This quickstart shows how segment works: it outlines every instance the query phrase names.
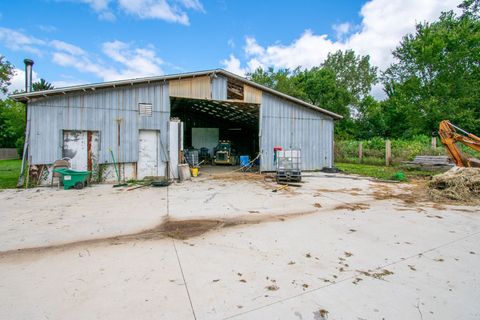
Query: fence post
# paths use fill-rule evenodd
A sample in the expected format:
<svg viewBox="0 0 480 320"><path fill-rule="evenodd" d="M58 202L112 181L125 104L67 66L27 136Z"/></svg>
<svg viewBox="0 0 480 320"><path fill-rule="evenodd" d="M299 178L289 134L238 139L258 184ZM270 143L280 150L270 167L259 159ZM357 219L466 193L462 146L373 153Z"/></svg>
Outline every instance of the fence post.
<svg viewBox="0 0 480 320"><path fill-rule="evenodd" d="M391 152L391 142L390 140L386 140L385 156L386 162L386 166L387 166L391 165L392 161Z"/></svg>
<svg viewBox="0 0 480 320"><path fill-rule="evenodd" d="M431 148L435 150L437 146L437 141L436 136L432 136L431 143Z"/></svg>
<svg viewBox="0 0 480 320"><path fill-rule="evenodd" d="M363 143L364 142L360 141L358 147L358 155L360 163L362 163L363 157Z"/></svg>

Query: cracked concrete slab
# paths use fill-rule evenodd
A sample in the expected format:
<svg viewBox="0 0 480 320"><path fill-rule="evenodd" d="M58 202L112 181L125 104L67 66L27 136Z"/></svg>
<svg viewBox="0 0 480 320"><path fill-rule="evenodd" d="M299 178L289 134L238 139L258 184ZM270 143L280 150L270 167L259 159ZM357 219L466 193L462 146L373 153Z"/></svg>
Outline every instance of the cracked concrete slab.
<svg viewBox="0 0 480 320"><path fill-rule="evenodd" d="M127 191L106 185L96 186L79 191L36 189L25 191L8 190L0 192L0 316L11 319L42 318L56 319L71 318L133 319L195 319L238 319L477 319L480 315L478 304L480 297L480 207L439 205L417 197L406 184L388 184L311 172L300 188L291 188L274 193L275 184L269 180L213 179L200 178L168 187L168 219L184 221L199 219L226 221L242 219L256 221L212 228L183 239L171 239L168 234L160 237L121 237L155 227L167 218L167 190L163 188L143 188ZM6 254L7 250L62 245L54 250ZM410 198L391 196L410 193ZM381 188L382 200L375 192ZM96 243L90 239L105 239Z"/></svg>

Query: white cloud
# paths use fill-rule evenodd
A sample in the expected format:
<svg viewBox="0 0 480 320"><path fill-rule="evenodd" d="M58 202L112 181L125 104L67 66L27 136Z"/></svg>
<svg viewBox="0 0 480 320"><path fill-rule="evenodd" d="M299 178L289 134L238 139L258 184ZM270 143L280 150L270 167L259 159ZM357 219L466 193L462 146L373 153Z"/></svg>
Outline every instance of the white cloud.
<svg viewBox="0 0 480 320"><path fill-rule="evenodd" d="M11 84L9 87L9 92L12 93L17 90L20 91L25 90L25 71L21 69L15 68L14 71L14 75L11 80ZM32 73L32 82L36 82L40 79L38 75L34 70Z"/></svg>
<svg viewBox="0 0 480 320"><path fill-rule="evenodd" d="M102 46L102 52L114 63L106 64L99 60L92 58L88 53L83 50L81 54L77 54L77 51L57 51L53 53L53 62L64 67L72 67L81 72L91 73L96 75L104 81L108 81L159 75L163 74L163 70L160 67L163 63L152 48L138 48L134 47L130 44L119 41L104 42Z"/></svg>
<svg viewBox="0 0 480 320"><path fill-rule="evenodd" d="M60 51L63 51L69 53L73 55L85 55L86 53L84 50L79 47L63 41L57 40L52 40L54 41L50 41L50 45L56 49Z"/></svg>
<svg viewBox="0 0 480 320"><path fill-rule="evenodd" d="M108 10L110 0L80 0L83 2L89 4L92 8L94 10L98 12L106 10Z"/></svg>
<svg viewBox="0 0 480 320"><path fill-rule="evenodd" d="M78 56L63 52L54 52L52 57L52 61L57 64L64 67L72 67L82 72L88 73L92 73L99 77L103 78L105 81L105 75L115 73L115 71L113 68L106 67L102 64L97 62L92 61L88 56Z"/></svg>
<svg viewBox="0 0 480 320"><path fill-rule="evenodd" d="M163 74L163 71L160 66L163 62L158 56L157 58L155 51L151 48L134 48L129 44L119 41L114 41L112 42L107 42L103 44L102 49L106 56L123 65L122 66L121 70L115 72L104 77L105 80L113 80L146 76L154 76Z"/></svg>
<svg viewBox="0 0 480 320"><path fill-rule="evenodd" d="M225 68L227 70L238 75L244 76L246 74L246 70L242 68L241 69L241 64L239 59L234 56L235 55L231 54L228 59L222 60L221 63Z"/></svg>
<svg viewBox="0 0 480 320"><path fill-rule="evenodd" d="M362 21L361 30L350 37L346 42L346 47L351 48L364 55L370 53L373 63L383 69L393 62L393 58L391 52L399 43L404 35L414 32L416 24L426 21L433 21L439 18L441 12L455 9L459 2L458 0L425 0L421 1L413 0L373 0L364 5L361 10Z"/></svg>
<svg viewBox="0 0 480 320"><path fill-rule="evenodd" d="M199 0L179 0L180 3L187 9L192 9L197 11L204 12L204 10L203 6Z"/></svg>
<svg viewBox="0 0 480 320"><path fill-rule="evenodd" d="M326 35L316 35L310 30L306 30L301 36L289 45L286 46L277 44L265 47L260 46L254 38L248 36L246 39L245 53L248 58L247 65L255 65L293 68L300 66L309 68L320 64L326 57L328 53L342 48L341 44L329 40ZM250 69L247 71L254 71Z"/></svg>
<svg viewBox="0 0 480 320"><path fill-rule="evenodd" d="M13 50L37 53L43 53L51 55L53 63L63 67L72 68L84 73L91 73L105 81L160 75L164 73L161 67L164 63L162 59L158 57L154 47L150 45L143 47L138 47L131 43L122 42L117 40L103 43L101 47L103 56L94 55L75 45L59 40L52 40L48 41L28 36L19 31L4 28L0 28L0 43ZM16 69L16 74L13 79L9 91L24 88L24 73L21 69ZM77 80L70 81L50 79L56 87L66 84L72 85L81 82Z"/></svg>
<svg viewBox="0 0 480 320"><path fill-rule="evenodd" d="M414 32L416 24L425 21L432 21L437 19L442 11L455 9L460 0L371 0L362 7L360 14L362 20L360 26L353 26L348 23L344 23L332 26L340 39L332 40L325 34L316 34L308 29L296 39L287 45L275 44L263 46L258 43L254 37L246 37L244 51L245 56L244 67L239 59L233 56L220 62L230 71L238 70L244 73L252 71L258 66L281 68L310 67L317 66L322 63L329 53L339 50L353 49L359 54L370 55L372 63L384 70L393 60L391 52L399 43L405 34Z"/></svg>
<svg viewBox="0 0 480 320"><path fill-rule="evenodd" d="M111 21L116 20L116 16L114 13L114 9L141 19L155 19L162 20L173 23L177 23L185 25L189 25L190 21L188 16L187 11L205 12L203 5L199 0L115 0L75 0L78 2L88 4L98 15L99 19Z"/></svg>
<svg viewBox="0 0 480 320"><path fill-rule="evenodd" d="M89 5L92 9L94 11L98 14L99 19L104 20L111 21L115 21L116 17L109 7L111 0L78 0L81 2Z"/></svg>
<svg viewBox="0 0 480 320"><path fill-rule="evenodd" d="M15 30L6 28L0 28L0 42L4 44L8 48L12 50L17 51L21 50L27 52L33 53L40 56L43 54L37 47L45 44L45 41L36 38Z"/></svg>
<svg viewBox="0 0 480 320"><path fill-rule="evenodd" d="M340 40L351 31L354 27L351 23L347 22L343 22L345 23L335 24L332 27L332 28L336 33L337 40Z"/></svg>
<svg viewBox="0 0 480 320"><path fill-rule="evenodd" d="M104 12L100 12L98 16L100 20L111 21L115 21L116 19L116 17L113 12L109 11L102 11Z"/></svg>
<svg viewBox="0 0 480 320"><path fill-rule="evenodd" d="M165 0L119 0L119 6L127 13L142 19L160 19L168 22L179 23L185 25L189 25L189 19L187 13L179 6L170 4ZM183 7L190 9L194 9L186 7L183 3ZM187 2L189 6L194 5Z"/></svg>
<svg viewBox="0 0 480 320"><path fill-rule="evenodd" d="M251 37L247 37L246 40L245 50L246 54L251 56L254 55L262 55L265 53L265 49L263 48L259 45L258 44L255 38Z"/></svg>

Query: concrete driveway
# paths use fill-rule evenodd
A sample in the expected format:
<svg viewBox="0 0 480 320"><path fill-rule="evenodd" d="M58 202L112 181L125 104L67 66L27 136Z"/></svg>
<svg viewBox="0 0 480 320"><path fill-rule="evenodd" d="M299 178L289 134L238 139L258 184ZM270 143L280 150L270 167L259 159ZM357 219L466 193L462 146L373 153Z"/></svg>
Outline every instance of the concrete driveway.
<svg viewBox="0 0 480 320"><path fill-rule="evenodd" d="M0 319L360 319L479 319L480 312L480 207L444 205L428 201L419 186L374 182L349 176L309 173L302 186L272 192L277 186L271 181L252 174L209 176L164 188L116 189L109 185L94 186L80 191L68 191L42 188L24 191L6 190L0 193Z"/></svg>

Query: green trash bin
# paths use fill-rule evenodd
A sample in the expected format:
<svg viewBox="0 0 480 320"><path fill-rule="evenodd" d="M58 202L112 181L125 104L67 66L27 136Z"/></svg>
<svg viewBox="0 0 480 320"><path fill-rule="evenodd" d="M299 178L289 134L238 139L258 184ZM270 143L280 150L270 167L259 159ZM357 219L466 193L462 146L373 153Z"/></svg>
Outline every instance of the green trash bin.
<svg viewBox="0 0 480 320"><path fill-rule="evenodd" d="M79 171L68 169L62 168L60 169L56 169L52 171L59 173L60 173L62 177L62 181L64 186L64 190L67 190L73 187L73 188L78 189L83 189L87 184L87 179L88 177L91 173L91 171Z"/></svg>

